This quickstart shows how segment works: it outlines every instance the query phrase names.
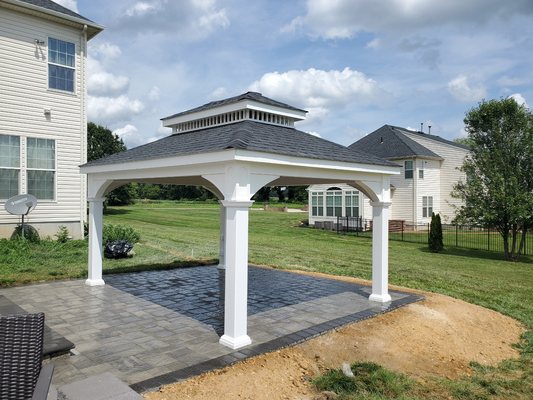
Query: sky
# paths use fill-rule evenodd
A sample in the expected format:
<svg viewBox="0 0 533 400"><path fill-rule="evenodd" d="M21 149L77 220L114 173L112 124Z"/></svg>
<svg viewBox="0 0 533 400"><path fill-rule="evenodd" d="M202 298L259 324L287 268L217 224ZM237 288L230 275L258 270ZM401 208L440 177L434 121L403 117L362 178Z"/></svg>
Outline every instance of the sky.
<svg viewBox="0 0 533 400"><path fill-rule="evenodd" d="M533 0L170 0L54 0L103 26L105 30L88 43L88 120L109 127L120 136L129 148L166 136L171 132L161 126L161 118L210 102L253 90L269 97L309 111L306 120L296 124L296 128L347 146L385 124L420 130L420 122L432 126L431 133L451 140L465 135L463 121L465 113L484 100L511 97L528 108L533 100Z"/></svg>

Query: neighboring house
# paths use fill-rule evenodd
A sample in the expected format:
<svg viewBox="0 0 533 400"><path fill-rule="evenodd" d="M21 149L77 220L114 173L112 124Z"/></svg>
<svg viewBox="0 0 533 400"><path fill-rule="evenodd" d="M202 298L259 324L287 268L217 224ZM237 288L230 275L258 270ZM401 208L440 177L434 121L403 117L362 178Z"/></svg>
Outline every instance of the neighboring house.
<svg viewBox="0 0 533 400"><path fill-rule="evenodd" d="M391 177L391 220L400 220L407 224L426 224L430 221L432 212L439 213L444 222L450 222L455 214L455 206L460 205L460 201L451 197L453 186L465 175L458 170L468 152L468 147L437 136L389 125L385 125L349 146L350 149L377 156L396 163L402 167L402 173ZM312 226L318 221L337 221L337 216L359 217L365 220L372 218L371 209L368 198L350 186L339 183L335 185L313 185L309 187L309 222Z"/></svg>
<svg viewBox="0 0 533 400"><path fill-rule="evenodd" d="M49 0L1 0L0 5L0 237L10 236L21 217L8 214L4 207L5 200L17 194L33 194L39 201L37 207L27 218L28 222L40 231L41 236L53 236L61 225L66 226L73 237L83 236L83 223L86 217L86 188L85 175L79 174L79 165L86 163L87 132L86 109L86 60L87 42L103 29L93 22Z"/></svg>

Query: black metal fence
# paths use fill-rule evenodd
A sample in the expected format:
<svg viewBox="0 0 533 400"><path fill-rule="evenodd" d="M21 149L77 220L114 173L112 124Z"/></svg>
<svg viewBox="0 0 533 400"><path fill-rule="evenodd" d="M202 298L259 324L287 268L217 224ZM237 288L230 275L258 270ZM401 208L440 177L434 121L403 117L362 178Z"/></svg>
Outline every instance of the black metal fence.
<svg viewBox="0 0 533 400"><path fill-rule="evenodd" d="M489 227L485 227L466 225L442 224L444 246L500 252L504 253L504 245L502 236L496 229ZM393 240L427 244L429 236L429 224L415 224L397 220L391 220L389 226L389 239ZM367 219L350 217L337 217L337 221L329 221L319 224L315 223L315 227L325 229L333 230L339 233L353 234L357 236L361 236L372 237L372 221ZM533 255L533 232L530 230L525 233L526 234L522 255ZM518 249L521 237L519 237L516 244Z"/></svg>

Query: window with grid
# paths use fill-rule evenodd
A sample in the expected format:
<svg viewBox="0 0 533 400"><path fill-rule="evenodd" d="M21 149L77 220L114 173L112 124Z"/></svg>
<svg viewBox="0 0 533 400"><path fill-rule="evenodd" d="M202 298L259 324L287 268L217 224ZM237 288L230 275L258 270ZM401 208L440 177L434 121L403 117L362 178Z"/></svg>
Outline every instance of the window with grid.
<svg viewBox="0 0 533 400"><path fill-rule="evenodd" d="M49 84L49 88L71 92L74 92L75 62L75 45L72 43L52 38L48 38L48 62Z"/></svg>
<svg viewBox="0 0 533 400"><path fill-rule="evenodd" d="M418 178L420 179L424 179L424 166L425 162L421 160L420 165L418 172Z"/></svg>
<svg viewBox="0 0 533 400"><path fill-rule="evenodd" d="M5 200L15 195L19 194L20 164L20 137L8 135L0 135L0 199Z"/></svg>
<svg viewBox="0 0 533 400"><path fill-rule="evenodd" d="M326 216L342 216L342 190L333 190L329 189L326 193Z"/></svg>
<svg viewBox="0 0 533 400"><path fill-rule="evenodd" d="M405 161L404 162L404 175L405 179L413 179L413 161L411 160L407 160Z"/></svg>
<svg viewBox="0 0 533 400"><path fill-rule="evenodd" d="M323 216L323 196L324 192L312 192L311 194L311 198L312 216Z"/></svg>
<svg viewBox="0 0 533 400"><path fill-rule="evenodd" d="M346 192L345 201L345 216L348 217L359 217L359 192L357 191L348 191Z"/></svg>
<svg viewBox="0 0 533 400"><path fill-rule="evenodd" d="M423 207L422 210L423 218L427 218L432 216L433 210L433 197L431 196L423 196L422 199L422 203Z"/></svg>
<svg viewBox="0 0 533 400"><path fill-rule="evenodd" d="M27 138L27 193L34 195L37 199L44 200L55 200L55 140L47 139Z"/></svg>

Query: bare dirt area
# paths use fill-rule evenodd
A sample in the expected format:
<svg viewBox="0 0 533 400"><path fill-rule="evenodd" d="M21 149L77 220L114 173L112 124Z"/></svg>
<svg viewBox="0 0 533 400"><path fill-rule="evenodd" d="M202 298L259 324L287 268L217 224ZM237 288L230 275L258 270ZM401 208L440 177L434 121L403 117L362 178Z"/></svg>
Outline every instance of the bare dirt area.
<svg viewBox="0 0 533 400"><path fill-rule="evenodd" d="M201 375L185 381L163 387L159 391L146 394L144 398L152 400L189 399L246 399L265 400L284 399L295 400L312 399L317 393L309 381L326 368L340 368L343 362L372 361L391 369L422 379L427 376L434 375L452 378L470 374L469 362L474 361L488 365L494 365L505 359L517 357L519 352L511 346L518 342L524 330L520 323L499 313L446 296L424 292L425 300L370 319L349 325L299 345L252 358L226 368ZM351 278L338 278L343 280L361 282Z"/></svg>

